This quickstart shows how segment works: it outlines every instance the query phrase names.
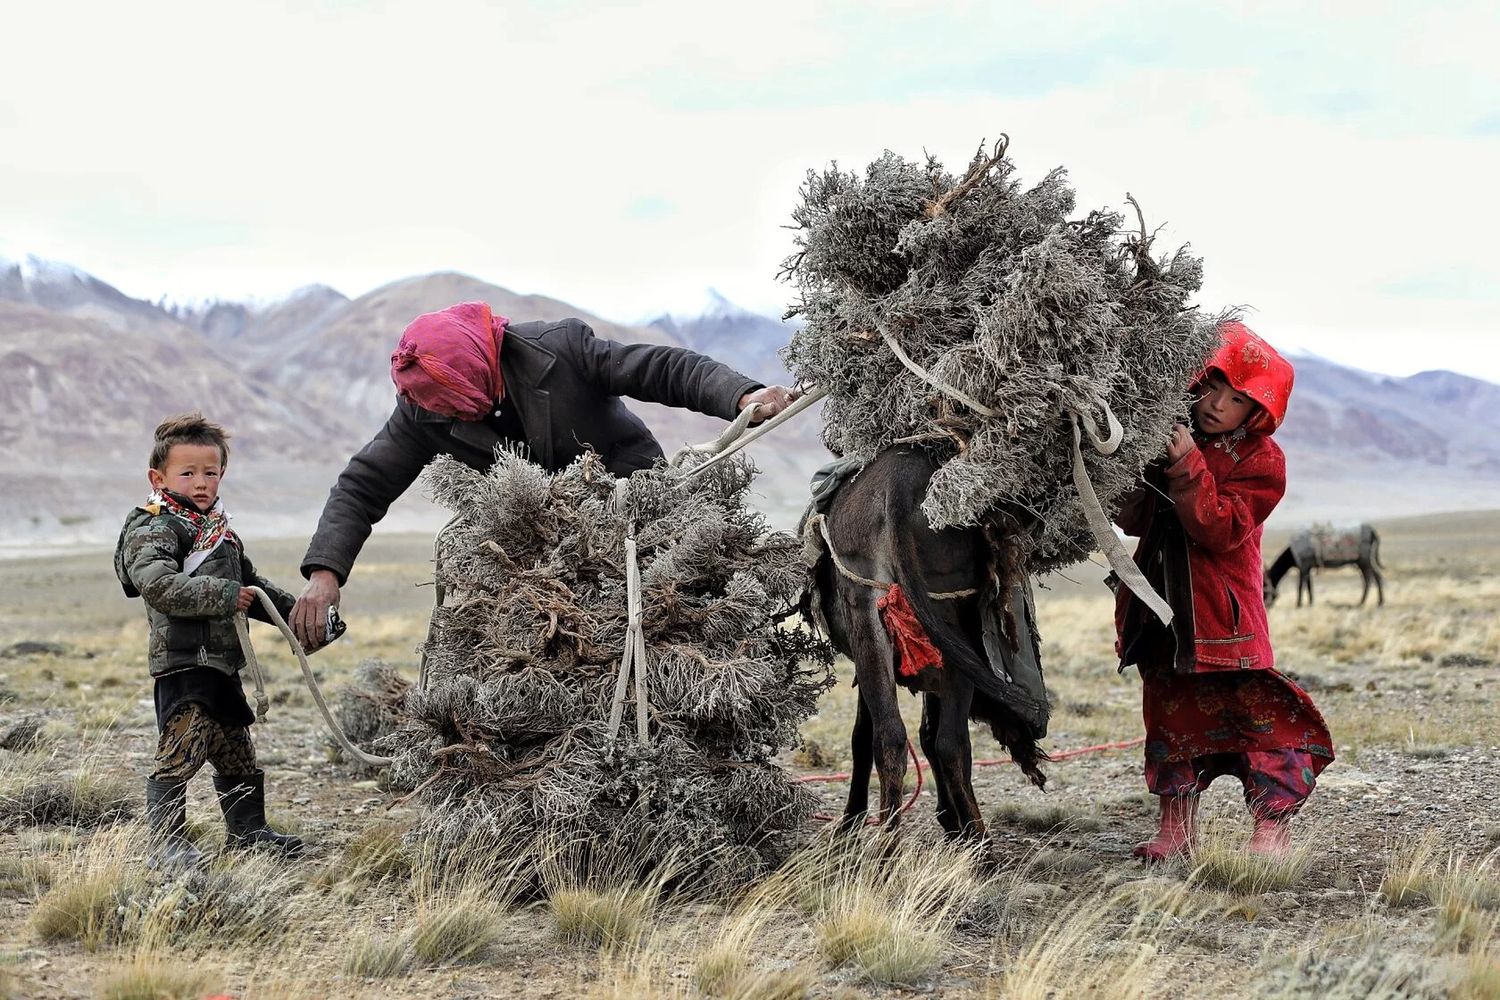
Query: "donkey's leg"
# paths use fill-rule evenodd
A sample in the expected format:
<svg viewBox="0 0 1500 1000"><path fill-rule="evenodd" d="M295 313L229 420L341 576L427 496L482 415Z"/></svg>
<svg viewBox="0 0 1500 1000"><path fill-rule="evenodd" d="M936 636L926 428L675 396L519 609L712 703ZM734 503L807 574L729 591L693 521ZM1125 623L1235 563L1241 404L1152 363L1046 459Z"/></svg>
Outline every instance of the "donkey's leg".
<svg viewBox="0 0 1500 1000"><path fill-rule="evenodd" d="M870 715L874 761L880 784L880 821L893 826L901 807L907 760L907 733L897 705L894 666L894 654L878 614L874 592L861 587L862 592L855 606L849 609L849 639L862 699Z"/></svg>
<svg viewBox="0 0 1500 1000"><path fill-rule="evenodd" d="M1371 570L1377 586L1378 606L1383 606L1384 602L1383 585L1383 576L1379 568L1372 564Z"/></svg>
<svg viewBox="0 0 1500 1000"><path fill-rule="evenodd" d="M950 781L940 754L938 734L942 715L942 699L939 694L925 693L920 731L920 744L931 771L938 801L937 818L944 831L950 836L956 836L962 828L953 808Z"/></svg>
<svg viewBox="0 0 1500 1000"><path fill-rule="evenodd" d="M1366 603L1371 583L1371 576L1369 567L1365 563L1361 562L1357 564L1362 578L1362 592L1359 604L1361 607Z"/></svg>
<svg viewBox="0 0 1500 1000"><path fill-rule="evenodd" d="M958 834L965 838L978 840L984 837L985 825L972 784L973 761L969 725L974 690L972 682L954 674L945 678L944 702L942 706L937 735L937 753L935 766L945 775L952 807L956 814Z"/></svg>
<svg viewBox="0 0 1500 1000"><path fill-rule="evenodd" d="M850 773L849 792L840 828L846 831L856 830L861 826L868 811L869 782L873 758L873 726L862 688L857 688L857 713L851 740L852 767Z"/></svg>
<svg viewBox="0 0 1500 1000"><path fill-rule="evenodd" d="M1296 606L1300 609L1303 605L1303 590L1307 587L1308 583L1306 574L1299 568L1298 573L1298 585L1297 602Z"/></svg>

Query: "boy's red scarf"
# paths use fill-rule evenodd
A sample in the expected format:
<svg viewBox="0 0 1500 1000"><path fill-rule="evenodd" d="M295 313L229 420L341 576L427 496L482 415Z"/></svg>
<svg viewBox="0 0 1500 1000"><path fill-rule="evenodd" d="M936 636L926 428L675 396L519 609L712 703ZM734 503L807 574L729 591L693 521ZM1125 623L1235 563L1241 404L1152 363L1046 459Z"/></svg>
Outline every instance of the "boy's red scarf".
<svg viewBox="0 0 1500 1000"><path fill-rule="evenodd" d="M209 511L203 512L169 491L155 491L141 508L153 515L166 514L181 521L194 532L194 541L184 559L183 572L190 574L197 569L222 542L233 535L222 499L216 499Z"/></svg>

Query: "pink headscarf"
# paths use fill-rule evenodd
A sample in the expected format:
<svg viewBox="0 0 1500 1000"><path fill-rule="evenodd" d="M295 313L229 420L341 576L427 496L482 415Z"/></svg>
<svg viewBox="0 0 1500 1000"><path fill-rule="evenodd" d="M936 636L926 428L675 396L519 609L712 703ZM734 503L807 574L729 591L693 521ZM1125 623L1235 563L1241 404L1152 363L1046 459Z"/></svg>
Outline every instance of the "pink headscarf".
<svg viewBox="0 0 1500 1000"><path fill-rule="evenodd" d="M466 302L417 317L405 330L391 359L392 378L400 395L416 405L436 413L465 420L481 420L503 396L503 383L498 358L508 318L493 315L488 303Z"/></svg>

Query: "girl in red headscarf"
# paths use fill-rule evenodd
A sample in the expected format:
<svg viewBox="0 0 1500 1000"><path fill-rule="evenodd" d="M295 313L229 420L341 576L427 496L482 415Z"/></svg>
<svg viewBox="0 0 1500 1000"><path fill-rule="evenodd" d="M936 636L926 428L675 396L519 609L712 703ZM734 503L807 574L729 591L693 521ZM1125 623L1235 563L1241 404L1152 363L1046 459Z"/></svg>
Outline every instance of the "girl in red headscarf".
<svg viewBox="0 0 1500 1000"><path fill-rule="evenodd" d="M1290 852L1290 820L1311 792L1317 775L1333 758L1331 738L1322 717L1306 693L1275 669L1262 586L1261 526L1286 491L1285 458L1271 436L1284 417L1294 377L1291 365L1241 322L1227 322L1221 326L1222 342L1193 391L1192 428L1177 426L1162 464L1149 471L1146 487L1128 502L1116 521L1128 532L1141 538L1135 561L1174 609L1172 626L1164 626L1127 590L1121 589L1116 614L1121 669L1135 663L1142 676L1146 783L1161 804L1159 832L1133 851L1152 862L1189 852L1195 842L1198 795L1219 775L1239 777L1255 826L1249 849L1279 858Z"/></svg>

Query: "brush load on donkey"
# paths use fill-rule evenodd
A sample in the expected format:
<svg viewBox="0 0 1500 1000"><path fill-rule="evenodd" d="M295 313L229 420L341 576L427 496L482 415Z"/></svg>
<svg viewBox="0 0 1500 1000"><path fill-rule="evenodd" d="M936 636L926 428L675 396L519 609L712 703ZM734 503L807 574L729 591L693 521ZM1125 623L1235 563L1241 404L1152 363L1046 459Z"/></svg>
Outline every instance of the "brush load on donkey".
<svg viewBox="0 0 1500 1000"><path fill-rule="evenodd" d="M859 173L809 173L797 211L799 251L785 265L800 295L792 312L806 320L785 353L798 380L827 388L824 441L843 461L821 490L803 525L814 565L808 613L855 664L860 701L853 743L855 767L845 818L851 825L865 817L871 763L881 778L880 820L896 818L906 763L906 730L895 705L897 685L924 694L921 742L935 774L940 822L952 836L981 836L984 828L971 783L970 718L983 721L1038 786L1048 714L1029 584L1030 577L1079 561L1101 547L1124 582L1165 619L1171 616L1122 549L1107 520L1188 411L1187 389L1217 341L1217 318L1201 316L1187 301L1201 283L1201 261L1182 251L1158 259L1138 207L1132 230L1118 213L1100 210L1076 217L1074 194L1059 169L1023 190L1001 143L991 154L982 149L963 176L953 176L931 157L918 164L888 153Z"/></svg>

